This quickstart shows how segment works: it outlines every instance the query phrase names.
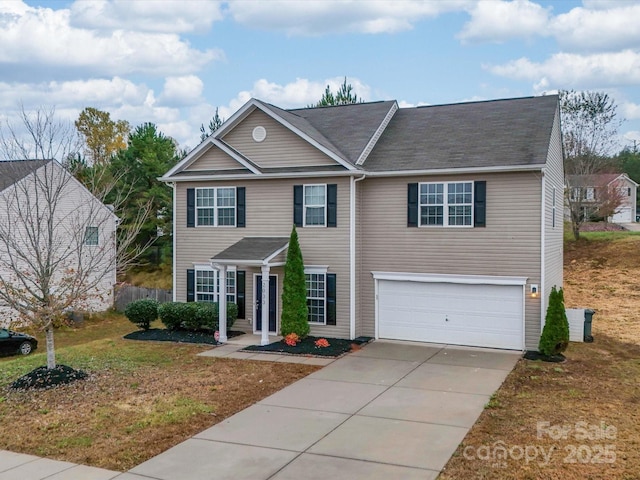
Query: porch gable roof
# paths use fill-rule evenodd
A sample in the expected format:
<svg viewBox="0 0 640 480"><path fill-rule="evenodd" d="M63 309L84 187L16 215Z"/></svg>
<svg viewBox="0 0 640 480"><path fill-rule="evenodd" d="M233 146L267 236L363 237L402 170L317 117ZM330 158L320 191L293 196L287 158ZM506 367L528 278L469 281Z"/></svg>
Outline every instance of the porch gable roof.
<svg viewBox="0 0 640 480"><path fill-rule="evenodd" d="M256 266L269 265L271 261L288 247L289 237L245 237L239 241L212 257L210 262L225 265L243 265Z"/></svg>

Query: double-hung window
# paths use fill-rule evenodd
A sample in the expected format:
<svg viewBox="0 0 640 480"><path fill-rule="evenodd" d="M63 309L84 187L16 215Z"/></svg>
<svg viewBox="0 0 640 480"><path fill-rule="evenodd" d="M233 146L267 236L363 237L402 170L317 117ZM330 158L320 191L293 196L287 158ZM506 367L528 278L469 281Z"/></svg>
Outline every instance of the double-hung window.
<svg viewBox="0 0 640 480"><path fill-rule="evenodd" d="M235 226L236 222L236 191L235 187L218 187L214 188L196 188L195 205L197 226Z"/></svg>
<svg viewBox="0 0 640 480"><path fill-rule="evenodd" d="M99 245L99 227L91 226L87 226L85 230L84 240L84 244L88 246L95 246Z"/></svg>
<svg viewBox="0 0 640 480"><path fill-rule="evenodd" d="M326 185L304 185L304 226L322 226L326 225Z"/></svg>
<svg viewBox="0 0 640 480"><path fill-rule="evenodd" d="M220 275L219 271L206 266L200 266L195 269L195 301L200 302L217 302L220 294ZM236 271L231 269L227 271L226 279L227 291L227 302L236 302Z"/></svg>
<svg viewBox="0 0 640 480"><path fill-rule="evenodd" d="M473 226L473 182L452 182L448 183L419 183L419 210L420 226Z"/></svg>
<svg viewBox="0 0 640 480"><path fill-rule="evenodd" d="M294 224L298 227L337 227L337 184L309 184L305 185L293 185L293 218Z"/></svg>
<svg viewBox="0 0 640 480"><path fill-rule="evenodd" d="M311 272L305 274L307 294L308 318L309 323L318 324L326 324L326 273Z"/></svg>

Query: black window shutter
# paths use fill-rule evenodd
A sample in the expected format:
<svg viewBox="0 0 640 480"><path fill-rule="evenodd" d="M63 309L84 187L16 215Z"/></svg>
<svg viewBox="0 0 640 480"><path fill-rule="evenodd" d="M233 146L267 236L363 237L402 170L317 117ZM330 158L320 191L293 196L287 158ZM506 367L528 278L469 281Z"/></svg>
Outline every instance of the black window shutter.
<svg viewBox="0 0 640 480"><path fill-rule="evenodd" d="M187 227L195 227L195 189L191 188L187 188Z"/></svg>
<svg viewBox="0 0 640 480"><path fill-rule="evenodd" d="M408 186L407 218L407 227L418 227L418 183L409 183Z"/></svg>
<svg viewBox="0 0 640 480"><path fill-rule="evenodd" d="M192 268L187 271L187 295L186 302L195 302L195 272Z"/></svg>
<svg viewBox="0 0 640 480"><path fill-rule="evenodd" d="M475 181L474 184L474 227L486 227L486 181Z"/></svg>
<svg viewBox="0 0 640 480"><path fill-rule="evenodd" d="M303 225L303 185L294 185L294 203L293 212L294 222L295 226L300 227Z"/></svg>
<svg viewBox="0 0 640 480"><path fill-rule="evenodd" d="M327 227L337 227L337 184L327 184Z"/></svg>
<svg viewBox="0 0 640 480"><path fill-rule="evenodd" d="M246 194L245 187L237 187L236 190L236 226L241 228L246 226Z"/></svg>
<svg viewBox="0 0 640 480"><path fill-rule="evenodd" d="M327 310L326 317L326 325L336 325L336 274L326 274L326 306Z"/></svg>
<svg viewBox="0 0 640 480"><path fill-rule="evenodd" d="M238 309L238 318L245 319L245 307L246 275L245 271L236 271L236 302Z"/></svg>

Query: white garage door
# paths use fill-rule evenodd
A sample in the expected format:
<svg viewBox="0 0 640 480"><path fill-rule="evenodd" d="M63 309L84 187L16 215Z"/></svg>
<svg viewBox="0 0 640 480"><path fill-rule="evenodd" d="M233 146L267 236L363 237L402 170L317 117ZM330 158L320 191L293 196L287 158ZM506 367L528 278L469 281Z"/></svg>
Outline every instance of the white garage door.
<svg viewBox="0 0 640 480"><path fill-rule="evenodd" d="M629 223L633 221L631 207L621 207L612 217L611 221L614 223Z"/></svg>
<svg viewBox="0 0 640 480"><path fill-rule="evenodd" d="M378 280L378 337L382 338L510 349L523 349L523 285L462 284L458 283L427 283L415 281Z"/></svg>

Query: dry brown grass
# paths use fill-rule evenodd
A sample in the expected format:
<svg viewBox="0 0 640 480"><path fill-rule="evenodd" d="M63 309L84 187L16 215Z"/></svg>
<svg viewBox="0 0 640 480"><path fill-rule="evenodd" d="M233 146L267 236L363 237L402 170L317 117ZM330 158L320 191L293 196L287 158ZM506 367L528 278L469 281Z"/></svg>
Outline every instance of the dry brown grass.
<svg viewBox="0 0 640 480"><path fill-rule="evenodd" d="M292 364L197 357L196 354L208 347L122 340L121 331L131 331L134 327L120 316L111 316L105 328L117 334L104 336L99 325L93 322L78 330L77 335L85 338L85 343L73 345L71 331L60 335L59 362L92 372L89 380L45 391L12 392L4 388L9 381L43 362L43 353L24 358L3 359L0 363L0 449L30 454L122 471L129 469L186 439L318 369L318 367Z"/></svg>
<svg viewBox="0 0 640 480"><path fill-rule="evenodd" d="M568 242L565 249L565 299L567 307L590 307L596 310L593 327L595 342L591 344L572 344L566 353L567 360L562 365L521 360L467 436L439 479L618 479L631 480L640 478L640 322L637 318L640 307L640 296L637 285L640 280L640 237L631 236L611 241L592 241ZM466 450L471 460L464 457L465 447L491 446L494 453L496 442L501 442L517 456L521 447L538 448L538 458L528 461L510 457L505 461L477 459L476 450ZM581 438L575 427L578 422L585 422L590 426L613 426L618 430L614 438ZM552 425L574 427L565 439L537 438L537 422L548 422ZM611 463L597 463L608 455L598 456L609 445L615 453L615 461ZM540 447L547 453L553 448L548 465L542 459Z"/></svg>

